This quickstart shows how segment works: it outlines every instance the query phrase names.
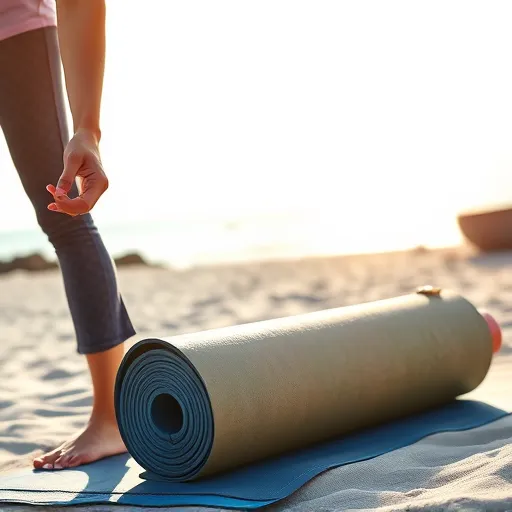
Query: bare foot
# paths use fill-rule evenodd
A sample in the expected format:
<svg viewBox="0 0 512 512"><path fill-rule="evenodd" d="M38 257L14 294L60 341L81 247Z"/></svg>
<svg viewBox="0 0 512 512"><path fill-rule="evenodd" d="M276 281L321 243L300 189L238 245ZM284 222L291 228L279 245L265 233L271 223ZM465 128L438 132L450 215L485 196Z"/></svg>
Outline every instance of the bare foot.
<svg viewBox="0 0 512 512"><path fill-rule="evenodd" d="M90 354L86 356L92 379L94 399L91 418L84 430L52 451L41 457L36 458L33 463L36 469L61 469L74 467L96 461L106 457L126 452L126 448L121 438L115 416L114 397L114 389L117 370L124 354L124 344L118 344L112 348L102 352Z"/></svg>
<svg viewBox="0 0 512 512"><path fill-rule="evenodd" d="M60 469L76 467L80 465L90 463L106 457L126 452L126 448L123 442L118 429L117 423L112 420L103 420L92 418L89 423L82 432L64 443L54 450L42 456L35 459L33 463L36 469Z"/></svg>

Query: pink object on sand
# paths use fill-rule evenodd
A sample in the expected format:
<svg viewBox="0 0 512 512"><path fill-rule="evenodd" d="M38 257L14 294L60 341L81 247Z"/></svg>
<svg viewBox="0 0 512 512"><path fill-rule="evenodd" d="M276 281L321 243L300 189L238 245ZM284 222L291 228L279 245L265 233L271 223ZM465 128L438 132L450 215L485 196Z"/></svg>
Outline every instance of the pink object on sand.
<svg viewBox="0 0 512 512"><path fill-rule="evenodd" d="M486 320L490 332L492 337L492 341L493 353L498 353L501 347L502 343L502 334L501 329L498 323L493 316L486 312L481 312L482 317Z"/></svg>

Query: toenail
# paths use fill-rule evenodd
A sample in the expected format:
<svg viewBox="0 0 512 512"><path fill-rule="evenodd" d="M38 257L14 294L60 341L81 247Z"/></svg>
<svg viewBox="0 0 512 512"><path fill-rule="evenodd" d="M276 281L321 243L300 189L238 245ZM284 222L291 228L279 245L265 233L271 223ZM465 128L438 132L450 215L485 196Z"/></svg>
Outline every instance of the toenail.
<svg viewBox="0 0 512 512"><path fill-rule="evenodd" d="M63 466L61 464L57 463L54 464L54 469L63 469Z"/></svg>
<svg viewBox="0 0 512 512"><path fill-rule="evenodd" d="M52 469L53 465L52 467L52 464L48 463L43 465L43 469Z"/></svg>

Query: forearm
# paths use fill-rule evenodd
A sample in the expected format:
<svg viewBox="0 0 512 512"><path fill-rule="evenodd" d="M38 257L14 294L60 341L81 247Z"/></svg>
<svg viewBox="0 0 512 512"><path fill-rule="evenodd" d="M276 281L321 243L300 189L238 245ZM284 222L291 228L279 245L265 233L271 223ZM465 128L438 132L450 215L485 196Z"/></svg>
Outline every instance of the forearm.
<svg viewBox="0 0 512 512"><path fill-rule="evenodd" d="M100 125L100 112L104 73L105 51L105 0L57 0L58 32L61 56L63 65L67 91L75 133L82 130L92 131L98 142L101 136Z"/></svg>

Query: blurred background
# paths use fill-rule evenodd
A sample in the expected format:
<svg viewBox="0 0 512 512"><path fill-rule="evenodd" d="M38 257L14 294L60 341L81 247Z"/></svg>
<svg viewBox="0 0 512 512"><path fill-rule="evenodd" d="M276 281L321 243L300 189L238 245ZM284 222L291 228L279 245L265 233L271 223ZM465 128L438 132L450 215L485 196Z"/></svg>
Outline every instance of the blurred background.
<svg viewBox="0 0 512 512"><path fill-rule="evenodd" d="M512 2L433 1L275 1L241 2L233 0L172 2L156 0L146 4L133 0L107 1L107 56L102 113L102 158L111 186L92 212L109 250L114 255L136 251L146 258L184 267L200 263L294 256L388 251L423 246L436 247L460 245L462 239L456 221L457 214L468 209L496 207L512 204L512 68L510 64ZM0 203L0 260L36 251L53 258L53 250L39 229L2 137L0 141L0 181L4 199Z"/></svg>

